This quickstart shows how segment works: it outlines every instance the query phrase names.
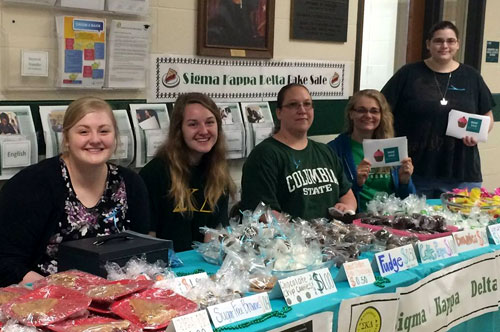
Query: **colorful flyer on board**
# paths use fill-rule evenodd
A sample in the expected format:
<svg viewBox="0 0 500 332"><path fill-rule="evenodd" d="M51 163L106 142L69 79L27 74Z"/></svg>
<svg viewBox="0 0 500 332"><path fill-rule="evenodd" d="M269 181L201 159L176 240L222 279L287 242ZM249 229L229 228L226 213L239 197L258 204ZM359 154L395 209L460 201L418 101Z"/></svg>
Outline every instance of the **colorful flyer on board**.
<svg viewBox="0 0 500 332"><path fill-rule="evenodd" d="M408 157L407 146L407 137L395 137L397 138L381 139L363 139L363 150L364 156L371 164L373 168L380 167L401 165L402 160Z"/></svg>
<svg viewBox="0 0 500 332"><path fill-rule="evenodd" d="M81 18L70 16L60 16L56 18L57 31L59 46L59 72L57 86L61 87L94 88L102 88L104 83L106 38L106 27L105 20Z"/></svg>
<svg viewBox="0 0 500 332"><path fill-rule="evenodd" d="M470 136L474 138L480 142L485 142L487 141L490 122L491 120L489 116L485 116L476 114L472 114L452 109L448 116L448 123L446 133L446 135L460 139L466 136Z"/></svg>

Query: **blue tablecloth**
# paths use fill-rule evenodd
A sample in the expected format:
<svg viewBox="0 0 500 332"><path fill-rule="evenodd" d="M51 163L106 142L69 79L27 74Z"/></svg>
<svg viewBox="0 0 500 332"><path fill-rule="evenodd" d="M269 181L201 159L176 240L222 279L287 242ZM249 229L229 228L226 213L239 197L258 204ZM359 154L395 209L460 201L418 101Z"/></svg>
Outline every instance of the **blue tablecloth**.
<svg viewBox="0 0 500 332"><path fill-rule="evenodd" d="M378 293L395 292L397 287L404 287L412 284L432 273L438 271L443 268L486 253L500 250L500 245L491 245L487 247L459 254L458 256L431 263L423 264L405 271L389 276L390 282L384 289L373 285L363 286L351 289L346 281L335 283L338 291L335 293L295 305L292 310L288 313L286 318L279 318L273 317L263 322L244 329L240 329L237 331L267 331L290 323L314 314L326 311L334 311L333 331L337 331L338 313L341 301L348 298ZM496 312L485 314L462 324L449 331L455 332L478 331L485 332L496 332L500 331L500 310ZM178 272L190 273L199 268L204 270L208 273L215 273L219 267L205 262L200 255L193 251L179 253L178 257L184 262L184 266L174 270ZM273 310L279 310L286 305L285 299L275 299L271 301ZM334 267L330 269L333 277L337 274L338 269ZM366 253L361 258L372 258L374 254Z"/></svg>

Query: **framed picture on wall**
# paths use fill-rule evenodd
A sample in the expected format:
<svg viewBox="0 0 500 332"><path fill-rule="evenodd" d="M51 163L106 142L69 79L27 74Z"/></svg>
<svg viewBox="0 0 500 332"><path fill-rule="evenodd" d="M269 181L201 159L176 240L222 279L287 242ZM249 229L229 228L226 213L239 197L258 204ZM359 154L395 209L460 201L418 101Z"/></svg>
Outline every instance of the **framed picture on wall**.
<svg viewBox="0 0 500 332"><path fill-rule="evenodd" d="M197 45L198 54L209 56L261 58L273 58L274 28L274 18L275 0L198 0L198 22Z"/></svg>

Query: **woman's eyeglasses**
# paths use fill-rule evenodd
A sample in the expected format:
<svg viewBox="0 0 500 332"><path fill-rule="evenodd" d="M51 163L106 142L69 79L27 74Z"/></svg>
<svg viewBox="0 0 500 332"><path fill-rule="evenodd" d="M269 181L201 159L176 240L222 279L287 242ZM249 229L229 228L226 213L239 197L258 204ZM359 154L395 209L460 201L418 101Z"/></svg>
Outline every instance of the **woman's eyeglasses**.
<svg viewBox="0 0 500 332"><path fill-rule="evenodd" d="M455 45L457 43L457 39L453 38L444 39L442 38L434 38L436 39L432 39L432 43L438 45L444 45L444 43L445 43L451 46Z"/></svg>
<svg viewBox="0 0 500 332"><path fill-rule="evenodd" d="M376 108L367 109L362 107L361 108L353 109L354 112L361 115L365 115L369 113L369 114L374 115L380 115L381 112L380 109Z"/></svg>
<svg viewBox="0 0 500 332"><path fill-rule="evenodd" d="M282 106L282 107L287 108L289 108L295 110L299 110L301 106L303 106L305 110L309 110L313 108L313 104L312 101L306 101L301 103L299 102L292 102Z"/></svg>

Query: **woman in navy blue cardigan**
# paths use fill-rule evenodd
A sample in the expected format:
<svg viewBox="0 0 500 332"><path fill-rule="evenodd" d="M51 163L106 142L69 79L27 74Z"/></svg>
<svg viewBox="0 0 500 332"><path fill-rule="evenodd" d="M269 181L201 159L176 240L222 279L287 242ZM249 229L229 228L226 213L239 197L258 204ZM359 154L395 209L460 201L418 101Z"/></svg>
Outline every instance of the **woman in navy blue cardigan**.
<svg viewBox="0 0 500 332"><path fill-rule="evenodd" d="M362 143L364 139L381 139L394 137L393 116L385 97L378 90L367 89L355 93L347 104L345 113L347 126L347 131L339 136L328 144L337 154L343 163L344 171L353 184L352 189L358 201L359 210L365 210L367 202L374 198L377 192L395 193L397 197L404 198L411 193L415 193L415 188L411 180L413 169L411 158L404 159L401 166L377 168L372 170L370 162L364 158Z"/></svg>

